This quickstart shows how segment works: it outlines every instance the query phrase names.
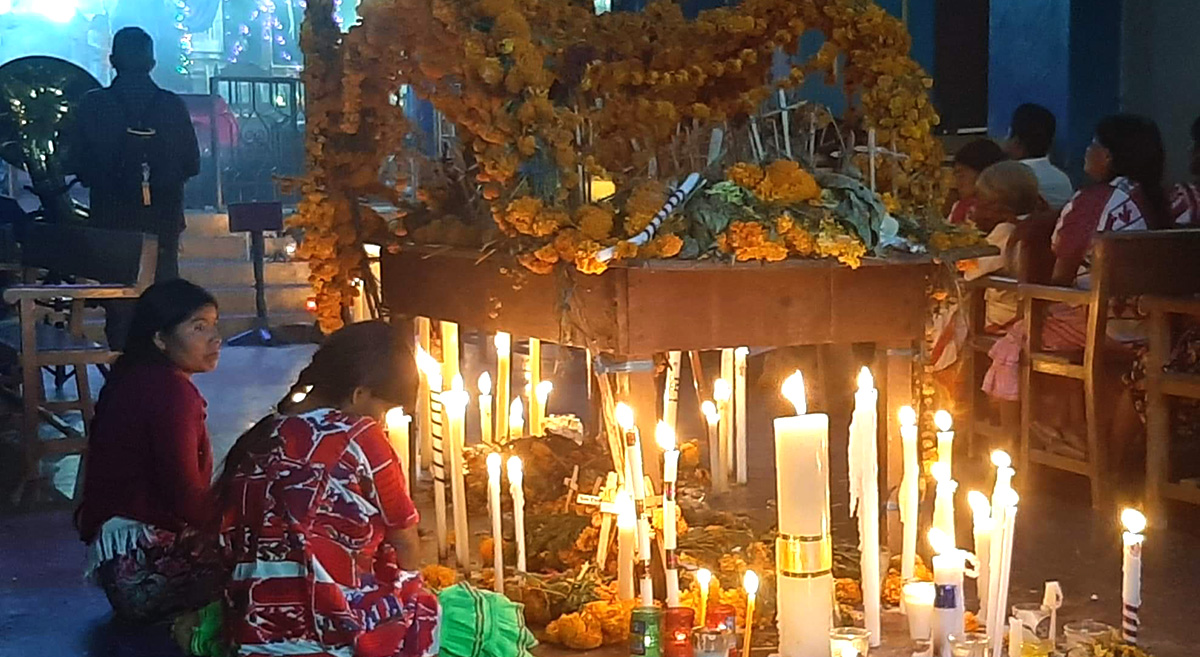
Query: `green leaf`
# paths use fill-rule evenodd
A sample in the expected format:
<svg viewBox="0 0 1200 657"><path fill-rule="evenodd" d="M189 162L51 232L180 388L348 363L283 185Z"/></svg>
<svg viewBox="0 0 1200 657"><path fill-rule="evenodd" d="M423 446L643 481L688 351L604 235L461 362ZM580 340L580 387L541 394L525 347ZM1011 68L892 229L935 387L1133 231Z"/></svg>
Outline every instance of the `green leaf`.
<svg viewBox="0 0 1200 657"><path fill-rule="evenodd" d="M689 235L685 235L682 239L683 245L677 257L681 259L696 259L701 255L702 251L700 243L697 239Z"/></svg>

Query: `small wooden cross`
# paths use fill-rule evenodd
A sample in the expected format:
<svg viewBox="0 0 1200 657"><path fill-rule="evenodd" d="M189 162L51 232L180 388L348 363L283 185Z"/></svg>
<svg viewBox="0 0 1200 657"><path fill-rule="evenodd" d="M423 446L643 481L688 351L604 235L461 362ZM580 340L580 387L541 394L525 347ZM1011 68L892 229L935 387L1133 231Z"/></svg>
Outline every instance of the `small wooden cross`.
<svg viewBox="0 0 1200 657"><path fill-rule="evenodd" d="M615 502L618 489L618 478L615 472L610 472L603 487L597 495L579 494L575 497L575 503L584 506L594 506L598 507L602 515L600 531L596 558L598 563L602 568L606 561L609 546L612 536L613 519L619 512Z"/></svg>
<svg viewBox="0 0 1200 657"><path fill-rule="evenodd" d="M568 487L568 493L564 505L564 513L569 512L571 504L575 497L576 493L579 489L578 483L579 465L573 466L572 475L568 478L564 478L563 483Z"/></svg>

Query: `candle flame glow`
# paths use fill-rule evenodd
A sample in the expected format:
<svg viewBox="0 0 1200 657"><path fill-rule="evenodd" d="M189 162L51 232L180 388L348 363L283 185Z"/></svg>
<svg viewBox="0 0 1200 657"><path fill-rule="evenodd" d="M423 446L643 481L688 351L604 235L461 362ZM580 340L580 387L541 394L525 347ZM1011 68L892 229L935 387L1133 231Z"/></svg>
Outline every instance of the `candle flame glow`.
<svg viewBox="0 0 1200 657"><path fill-rule="evenodd" d="M416 355L417 366L425 375L430 381L431 387L439 388L442 380L441 370L441 366L423 347L418 347ZM438 386L432 385L435 380Z"/></svg>
<svg viewBox="0 0 1200 657"><path fill-rule="evenodd" d="M718 378L714 383L713 392L714 399L719 403L726 403L732 398L732 389L729 382L722 378Z"/></svg>
<svg viewBox="0 0 1200 657"><path fill-rule="evenodd" d="M659 421L656 427L655 435L657 444L665 451L672 451L676 449L676 435L674 430L670 425L663 421Z"/></svg>
<svg viewBox="0 0 1200 657"><path fill-rule="evenodd" d="M498 480L501 473L501 458L500 454L496 452L492 452L487 457L486 462L489 478L492 480Z"/></svg>
<svg viewBox="0 0 1200 657"><path fill-rule="evenodd" d="M915 410L910 406L904 406L899 409L898 415L900 423L904 426L915 426L917 418Z"/></svg>
<svg viewBox="0 0 1200 657"><path fill-rule="evenodd" d="M520 456L513 456L508 459L506 464L508 477L513 486L518 486L521 484L523 477L523 464Z"/></svg>
<svg viewBox="0 0 1200 657"><path fill-rule="evenodd" d="M874 388L874 381L873 376L868 367L864 366L860 371L857 378L857 382L858 390L863 391L867 391Z"/></svg>
<svg viewBox="0 0 1200 657"><path fill-rule="evenodd" d="M403 408L398 406L388 410L385 416L385 424L388 429L398 429L403 425L406 420L411 420L410 416L406 414Z"/></svg>
<svg viewBox="0 0 1200 657"><path fill-rule="evenodd" d="M548 380L543 380L538 383L536 387L535 393L540 404L544 406L553 388L553 383Z"/></svg>
<svg viewBox="0 0 1200 657"><path fill-rule="evenodd" d="M928 533L928 541L935 554L941 555L949 552L955 549L955 544L953 538L948 535L945 531L937 527L932 527Z"/></svg>
<svg viewBox="0 0 1200 657"><path fill-rule="evenodd" d="M994 450L991 455L991 462L998 468L1004 468L1011 467L1012 460L1008 453L1003 450Z"/></svg>
<svg viewBox="0 0 1200 657"><path fill-rule="evenodd" d="M1144 514L1137 510L1132 508L1124 508L1121 513L1121 521L1126 530L1135 534L1140 534L1145 530L1147 523Z"/></svg>
<svg viewBox="0 0 1200 657"><path fill-rule="evenodd" d="M498 332L494 338L494 344L499 356L509 356L511 349L511 337L509 333L503 332Z"/></svg>
<svg viewBox="0 0 1200 657"><path fill-rule="evenodd" d="M781 388L782 395L794 406L797 415L804 415L807 411L807 402L803 375L801 371L797 370L784 381Z"/></svg>
<svg viewBox="0 0 1200 657"><path fill-rule="evenodd" d="M296 392L292 394L290 399L293 404L298 404L304 401L307 396L307 392L301 390Z"/></svg>
<svg viewBox="0 0 1200 657"><path fill-rule="evenodd" d="M490 395L492 386L491 378L489 373L486 371L480 375L477 383L480 396L486 397Z"/></svg>
<svg viewBox="0 0 1200 657"><path fill-rule="evenodd" d="M739 347L735 349L735 356L742 358L746 357L749 353L749 348L742 346L744 347Z"/></svg>
<svg viewBox="0 0 1200 657"><path fill-rule="evenodd" d="M935 413L934 422L940 432L950 432L953 423L951 414L944 410L939 410Z"/></svg>
<svg viewBox="0 0 1200 657"><path fill-rule="evenodd" d="M989 500L985 494L977 490L973 490L968 493L968 502L976 518L989 518L991 514Z"/></svg>
<svg viewBox="0 0 1200 657"><path fill-rule="evenodd" d="M747 570L743 578L743 587L750 597L754 597L759 589L759 576L752 570Z"/></svg>
<svg viewBox="0 0 1200 657"><path fill-rule="evenodd" d="M930 471L935 481L940 484L951 480L951 474L950 467L947 463L937 462L930 465Z"/></svg>
<svg viewBox="0 0 1200 657"><path fill-rule="evenodd" d="M632 408L624 402L619 402L616 406L615 413L617 422L623 431L628 432L632 430L634 426L634 416Z"/></svg>
<svg viewBox="0 0 1200 657"><path fill-rule="evenodd" d="M707 421L711 425L716 425L719 421L719 415L715 403L710 400L705 400L701 406L701 410Z"/></svg>
<svg viewBox="0 0 1200 657"><path fill-rule="evenodd" d="M711 582L712 576L711 571L705 568L701 568L695 572L695 578L703 593L707 594Z"/></svg>
<svg viewBox="0 0 1200 657"><path fill-rule="evenodd" d="M614 502L617 512L617 523L619 528L629 529L635 527L637 522L635 505L632 498L623 487L617 491Z"/></svg>
<svg viewBox="0 0 1200 657"><path fill-rule="evenodd" d="M451 391L456 392L465 391L464 382L463 378L460 374L456 374L453 378L451 384Z"/></svg>
<svg viewBox="0 0 1200 657"><path fill-rule="evenodd" d="M510 406L509 421L510 427L522 428L524 423L523 418L524 408L522 400L519 396L512 400Z"/></svg>

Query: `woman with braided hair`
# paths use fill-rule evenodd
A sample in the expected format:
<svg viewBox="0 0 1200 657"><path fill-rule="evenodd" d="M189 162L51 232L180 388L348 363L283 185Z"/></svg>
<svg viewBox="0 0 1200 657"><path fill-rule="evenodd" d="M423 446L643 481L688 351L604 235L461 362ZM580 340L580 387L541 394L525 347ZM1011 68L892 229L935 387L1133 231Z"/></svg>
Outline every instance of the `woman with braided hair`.
<svg viewBox="0 0 1200 657"><path fill-rule="evenodd" d="M411 408L416 397L417 373L411 346L399 331L382 321L349 325L327 338L275 413L263 419L236 442L228 457L217 489L223 513L222 540L232 559L233 573L225 594L226 628L240 655L320 655L367 657L419 656L436 653L437 598L425 589L418 573L417 511L408 493L403 471L380 423L387 410L400 404Z"/></svg>

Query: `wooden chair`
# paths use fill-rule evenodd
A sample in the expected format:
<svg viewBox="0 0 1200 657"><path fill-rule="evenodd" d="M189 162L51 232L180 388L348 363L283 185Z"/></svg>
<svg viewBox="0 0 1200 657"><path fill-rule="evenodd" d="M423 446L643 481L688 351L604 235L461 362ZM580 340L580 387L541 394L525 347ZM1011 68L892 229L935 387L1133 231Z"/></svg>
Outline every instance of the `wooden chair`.
<svg viewBox="0 0 1200 657"><path fill-rule="evenodd" d="M1023 312L1027 326L1025 354L1021 370L1021 439L1020 462L1025 465L1038 464L1082 475L1089 479L1093 506L1100 507L1104 500L1102 480L1106 470L1106 455L1100 429L1107 426L1107 413L1097 394L1108 344L1107 330L1111 300L1147 295L1190 295L1200 291L1200 229L1172 231L1135 231L1106 234L1097 238L1093 252L1090 290L1045 285L1025 284L1019 286L1024 306ZM1082 381L1083 385L1087 452L1084 458L1074 458L1032 447L1030 430L1033 420L1033 405L1037 395L1036 374ZM1085 345L1081 354L1043 351L1041 343L1045 304L1055 302L1088 307Z"/></svg>
<svg viewBox="0 0 1200 657"><path fill-rule="evenodd" d="M26 469L12 499L19 501L26 483L36 476L38 464L45 455L83 453L86 448L86 432L93 415L94 404L86 366L110 364L118 354L84 335L84 311L87 301L137 298L153 281L157 257L157 239L152 235L37 222L29 226L22 246L21 265L29 272L51 272L56 280L64 278L87 282L63 283L42 282L18 285L4 290L4 302L18 305L19 323L0 328L0 343L17 352L20 366L20 397L23 411L22 434ZM72 367L77 391L77 400L44 402L42 370L47 367ZM64 325L43 321L45 313L38 305L53 301L64 302L68 308ZM74 410L80 411L84 420L84 433L77 432L57 414ZM64 440L44 441L39 439L39 424L43 419L65 436Z"/></svg>
<svg viewBox="0 0 1200 657"><path fill-rule="evenodd" d="M1146 361L1146 432L1146 506L1148 514L1156 526L1166 526L1167 521L1164 510L1164 500L1173 500L1200 505L1200 486L1183 484L1173 480L1170 464L1171 443L1170 398L1200 400L1200 374L1165 371L1172 349L1171 332L1172 320L1176 318L1200 320L1200 298L1143 297L1140 305L1149 315L1149 348Z"/></svg>

